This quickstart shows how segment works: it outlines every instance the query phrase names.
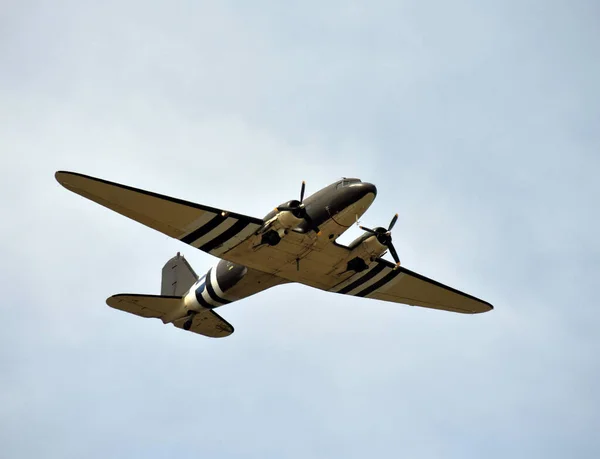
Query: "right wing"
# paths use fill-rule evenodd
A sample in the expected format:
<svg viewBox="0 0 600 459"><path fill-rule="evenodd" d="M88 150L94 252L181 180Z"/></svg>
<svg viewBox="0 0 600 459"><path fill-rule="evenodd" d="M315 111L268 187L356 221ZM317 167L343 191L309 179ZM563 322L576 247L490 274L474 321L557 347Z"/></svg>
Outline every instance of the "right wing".
<svg viewBox="0 0 600 459"><path fill-rule="evenodd" d="M490 311L494 307L487 302L440 283L400 266L396 268L394 264L380 258L367 270L356 274L329 290L337 293L369 298L373 298L386 301L461 313L472 314Z"/></svg>
<svg viewBox="0 0 600 459"><path fill-rule="evenodd" d="M67 189L132 219L201 250L218 257L255 233L263 224L263 220L198 204L76 173L60 171L55 174L57 181Z"/></svg>

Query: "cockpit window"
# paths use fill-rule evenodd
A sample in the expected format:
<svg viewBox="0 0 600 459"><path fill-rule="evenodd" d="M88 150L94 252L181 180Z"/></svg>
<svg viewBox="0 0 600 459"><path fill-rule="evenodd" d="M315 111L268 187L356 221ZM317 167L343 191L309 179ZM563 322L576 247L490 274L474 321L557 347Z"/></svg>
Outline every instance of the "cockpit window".
<svg viewBox="0 0 600 459"><path fill-rule="evenodd" d="M345 187L351 185L349 184L357 183L361 183L361 180L356 178L344 178L337 184L336 188Z"/></svg>

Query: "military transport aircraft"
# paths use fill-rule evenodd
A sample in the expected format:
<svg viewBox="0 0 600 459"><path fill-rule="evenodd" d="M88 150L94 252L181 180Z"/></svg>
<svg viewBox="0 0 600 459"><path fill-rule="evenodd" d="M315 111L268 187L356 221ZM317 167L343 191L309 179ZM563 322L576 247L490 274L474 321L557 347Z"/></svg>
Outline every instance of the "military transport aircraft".
<svg viewBox="0 0 600 459"><path fill-rule="evenodd" d="M163 266L161 295L117 294L106 299L109 306L143 317L158 318L177 327L211 337L224 337L234 332L233 327L212 310L280 284L296 282L330 292L469 314L485 312L493 309L491 304L425 277L403 267L392 243L391 231L399 216L394 216L387 228L361 228L365 232L346 247L335 240L359 219L372 203L377 195L376 186L356 178L343 178L304 199L305 185L303 181L299 198L281 204L261 219L186 201L76 173L59 171L54 176L65 188L154 229L219 258L219 262L202 277L198 276L183 257L178 254ZM389 250L395 264L381 258Z"/></svg>

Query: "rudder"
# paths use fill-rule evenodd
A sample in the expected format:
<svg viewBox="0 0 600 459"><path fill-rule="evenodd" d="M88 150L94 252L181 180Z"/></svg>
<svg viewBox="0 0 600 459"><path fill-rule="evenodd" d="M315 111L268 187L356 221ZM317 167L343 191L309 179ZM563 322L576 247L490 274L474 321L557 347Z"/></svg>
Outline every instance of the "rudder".
<svg viewBox="0 0 600 459"><path fill-rule="evenodd" d="M196 281L199 278L193 269L184 257L178 252L176 256L172 258L166 263L162 269L161 291L161 295L166 296L183 296Z"/></svg>

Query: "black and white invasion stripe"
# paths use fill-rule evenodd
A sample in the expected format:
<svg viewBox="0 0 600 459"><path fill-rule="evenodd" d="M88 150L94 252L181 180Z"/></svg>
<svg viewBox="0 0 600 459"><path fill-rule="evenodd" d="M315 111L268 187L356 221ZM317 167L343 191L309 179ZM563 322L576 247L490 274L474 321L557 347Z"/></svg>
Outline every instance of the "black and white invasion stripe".
<svg viewBox="0 0 600 459"><path fill-rule="evenodd" d="M231 301L226 299L224 293L218 284L216 277L213 273L212 267L207 273L207 274L198 280L195 289L195 295L198 302L203 308L212 309L230 303Z"/></svg>
<svg viewBox="0 0 600 459"><path fill-rule="evenodd" d="M367 271L357 273L334 287L330 291L342 294L365 297L376 291L392 285L398 277L402 275L401 270L395 270L394 267L378 262L372 268Z"/></svg>
<svg viewBox="0 0 600 459"><path fill-rule="evenodd" d="M252 221L248 221L225 214L215 214L207 212L195 222L196 228L181 238L180 240L197 248L203 251L219 256L234 247L257 231L260 225Z"/></svg>

